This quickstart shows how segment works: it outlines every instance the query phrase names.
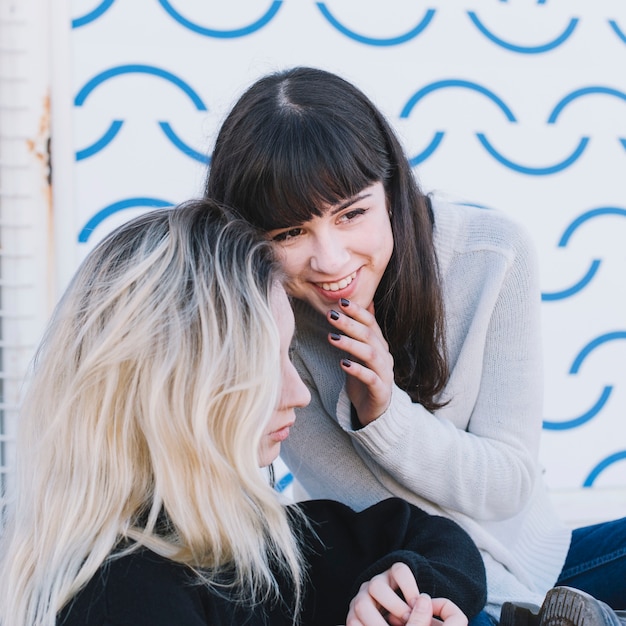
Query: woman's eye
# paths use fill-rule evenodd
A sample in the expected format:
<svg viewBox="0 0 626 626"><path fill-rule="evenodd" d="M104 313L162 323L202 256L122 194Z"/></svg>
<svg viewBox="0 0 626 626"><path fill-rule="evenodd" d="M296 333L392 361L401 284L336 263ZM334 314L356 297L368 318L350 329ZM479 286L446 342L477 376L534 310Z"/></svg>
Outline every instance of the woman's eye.
<svg viewBox="0 0 626 626"><path fill-rule="evenodd" d="M286 241L293 238L298 237L302 233L302 229L298 227L295 227L277 234L272 237L272 240L278 242Z"/></svg>
<svg viewBox="0 0 626 626"><path fill-rule="evenodd" d="M358 208L360 209L353 209L347 212L340 217L344 221L350 221L361 215L365 214L366 210L367 209Z"/></svg>

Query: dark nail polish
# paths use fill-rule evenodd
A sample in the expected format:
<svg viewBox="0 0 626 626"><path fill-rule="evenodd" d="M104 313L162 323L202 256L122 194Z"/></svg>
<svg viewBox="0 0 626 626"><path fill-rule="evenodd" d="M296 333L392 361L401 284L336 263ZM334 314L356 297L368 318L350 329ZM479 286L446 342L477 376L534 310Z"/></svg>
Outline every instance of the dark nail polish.
<svg viewBox="0 0 626 626"><path fill-rule="evenodd" d="M351 361L347 359L342 359L341 363L346 367L351 367Z"/></svg>
<svg viewBox="0 0 626 626"><path fill-rule="evenodd" d="M341 335L337 333L330 333L330 338L334 341L338 341L341 339Z"/></svg>
<svg viewBox="0 0 626 626"><path fill-rule="evenodd" d="M348 307L350 305L350 301L349 300L345 298L341 298L340 300L340 304L344 307Z"/></svg>
<svg viewBox="0 0 626 626"><path fill-rule="evenodd" d="M330 314L331 319L336 320L340 319L339 318L339 313L336 311L331 309Z"/></svg>

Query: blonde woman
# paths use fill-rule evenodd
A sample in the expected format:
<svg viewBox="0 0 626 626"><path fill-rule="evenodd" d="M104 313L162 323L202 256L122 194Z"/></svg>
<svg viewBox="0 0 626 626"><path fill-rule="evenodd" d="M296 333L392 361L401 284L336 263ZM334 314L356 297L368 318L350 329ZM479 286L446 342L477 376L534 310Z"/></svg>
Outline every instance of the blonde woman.
<svg viewBox="0 0 626 626"><path fill-rule="evenodd" d="M250 227L206 199L145 214L114 231L88 255L59 304L39 350L20 418L16 494L2 537L0 557L0 625L5 626L145 625L299 624L367 626L386 623L428 626L434 614L451 626L462 626L485 602L484 572L478 551L461 528L393 498L359 514L333 501L314 501L297 506L284 507L260 467L272 464L294 421L294 408L307 405L310 396L288 357L295 322L269 245Z"/></svg>

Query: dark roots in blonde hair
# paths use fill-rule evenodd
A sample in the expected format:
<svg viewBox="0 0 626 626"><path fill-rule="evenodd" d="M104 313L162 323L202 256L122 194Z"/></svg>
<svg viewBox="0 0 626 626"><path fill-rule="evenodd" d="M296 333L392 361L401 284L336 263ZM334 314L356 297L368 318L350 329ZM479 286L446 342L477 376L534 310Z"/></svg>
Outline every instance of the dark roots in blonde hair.
<svg viewBox="0 0 626 626"><path fill-rule="evenodd" d="M148 212L113 231L89 253L59 303L40 348L20 415L15 499L0 552L0 623L54 625L56 614L116 551L144 546L168 558L195 568L201 583L222 587L226 579L238 600L255 603L281 594L275 571L294 583L296 615L304 565L286 512L259 468L259 446L263 432L276 408L280 391L280 337L270 302L281 276L270 243L252 226L213 201L205 199Z"/></svg>

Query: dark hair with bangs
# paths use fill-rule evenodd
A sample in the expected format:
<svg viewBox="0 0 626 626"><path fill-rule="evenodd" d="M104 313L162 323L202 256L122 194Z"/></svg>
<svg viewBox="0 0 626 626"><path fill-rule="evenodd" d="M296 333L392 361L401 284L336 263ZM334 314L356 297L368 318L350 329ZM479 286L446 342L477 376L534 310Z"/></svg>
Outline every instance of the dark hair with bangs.
<svg viewBox="0 0 626 626"><path fill-rule="evenodd" d="M401 145L386 119L364 93L337 75L315 68L298 67L263 77L251 86L236 103L221 127L215 144L205 188L206 195L233 208L246 220L265 231L299 225L323 213L323 207L350 198L371 184L382 182L386 191L394 239L394 251L376 292L374 301L377 320L389 344L394 361L395 382L414 400L432 411L443 406L436 398L447 382L449 372L445 352L443 301L432 234L434 220L429 200L419 189Z"/></svg>

